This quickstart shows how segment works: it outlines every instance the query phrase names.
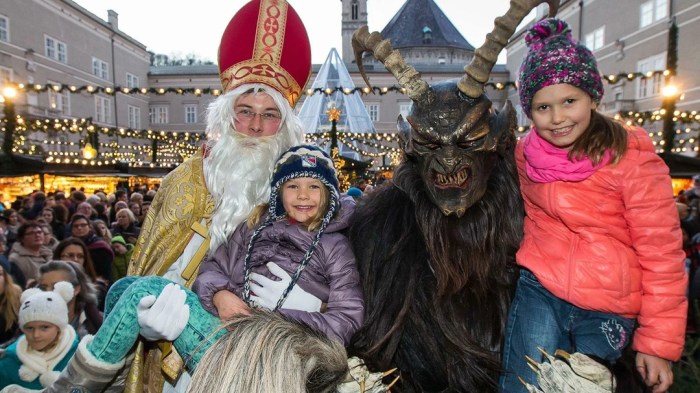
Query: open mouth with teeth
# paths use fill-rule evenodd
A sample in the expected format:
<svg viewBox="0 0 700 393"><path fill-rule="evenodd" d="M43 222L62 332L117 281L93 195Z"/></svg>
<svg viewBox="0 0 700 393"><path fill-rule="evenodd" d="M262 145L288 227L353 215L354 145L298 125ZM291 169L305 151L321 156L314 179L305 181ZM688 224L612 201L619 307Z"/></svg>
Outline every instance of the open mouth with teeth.
<svg viewBox="0 0 700 393"><path fill-rule="evenodd" d="M434 172L434 181L435 187L440 189L455 188L465 188L468 182L470 173L470 167L464 167L448 175Z"/></svg>

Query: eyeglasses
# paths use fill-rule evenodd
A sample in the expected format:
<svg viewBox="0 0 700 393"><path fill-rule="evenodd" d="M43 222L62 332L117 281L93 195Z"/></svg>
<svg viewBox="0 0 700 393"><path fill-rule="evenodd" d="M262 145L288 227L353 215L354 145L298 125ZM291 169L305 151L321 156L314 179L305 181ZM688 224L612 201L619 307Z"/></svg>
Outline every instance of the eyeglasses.
<svg viewBox="0 0 700 393"><path fill-rule="evenodd" d="M256 115L260 116L261 121L268 122L275 122L281 120L281 115L276 112L270 112L258 113L251 111L247 109L242 109L236 112L239 121L245 120L246 121L250 121L254 119Z"/></svg>
<svg viewBox="0 0 700 393"><path fill-rule="evenodd" d="M64 253L60 254L61 259L78 260L84 260L84 254L70 253Z"/></svg>
<svg viewBox="0 0 700 393"><path fill-rule="evenodd" d="M25 232L24 236L30 236L35 235L33 236L40 235L44 235L44 232L41 230L37 230L39 231L29 231Z"/></svg>

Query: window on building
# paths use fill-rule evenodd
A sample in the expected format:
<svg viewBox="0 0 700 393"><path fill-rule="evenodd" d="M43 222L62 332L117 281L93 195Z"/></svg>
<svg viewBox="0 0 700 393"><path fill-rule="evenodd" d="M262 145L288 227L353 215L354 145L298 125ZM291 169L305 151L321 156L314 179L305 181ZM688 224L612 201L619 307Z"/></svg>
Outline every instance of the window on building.
<svg viewBox="0 0 700 393"><path fill-rule="evenodd" d="M186 124L190 124L197 123L197 106L192 104L190 105L186 105L185 108L185 122Z"/></svg>
<svg viewBox="0 0 700 393"><path fill-rule="evenodd" d="M655 15L654 13L655 19L656 21L661 20L667 17L668 16L669 8L668 0L655 0L654 3L654 9Z"/></svg>
<svg viewBox="0 0 700 393"><path fill-rule="evenodd" d="M67 63L67 48L65 43L59 41L54 38L49 36L45 36L45 55L48 57L63 63Z"/></svg>
<svg viewBox="0 0 700 393"><path fill-rule="evenodd" d="M149 107L149 120L151 124L168 124L168 106L157 105Z"/></svg>
<svg viewBox="0 0 700 393"><path fill-rule="evenodd" d="M354 20L358 20L359 16L359 7L358 0L353 0L352 4L351 5L351 19Z"/></svg>
<svg viewBox="0 0 700 393"><path fill-rule="evenodd" d="M128 127L132 129L141 129L141 111L139 107L128 105Z"/></svg>
<svg viewBox="0 0 700 393"><path fill-rule="evenodd" d="M100 78L105 80L109 80L108 63L100 59L92 57L92 74Z"/></svg>
<svg viewBox="0 0 700 393"><path fill-rule="evenodd" d="M432 43L432 28L431 30L428 26L424 26L422 30L423 38L422 40L424 44L428 44Z"/></svg>
<svg viewBox="0 0 700 393"><path fill-rule="evenodd" d="M668 15L668 11L669 5L668 0L648 0L640 5L640 27L645 27L657 21L665 19Z"/></svg>
<svg viewBox="0 0 700 393"><path fill-rule="evenodd" d="M585 35L585 46L591 50L591 51L595 51L602 48L604 44L605 27L603 26L590 33Z"/></svg>
<svg viewBox="0 0 700 393"><path fill-rule="evenodd" d="M620 101L624 99L624 90L622 86L616 86L613 90L613 96L615 101Z"/></svg>
<svg viewBox="0 0 700 393"><path fill-rule="evenodd" d="M9 33L9 19L5 16L4 15L0 15L0 41L10 42Z"/></svg>
<svg viewBox="0 0 700 393"><path fill-rule="evenodd" d="M110 123L111 119L111 99L107 97L95 96L95 114L94 118L96 122L101 123Z"/></svg>
<svg viewBox="0 0 700 393"><path fill-rule="evenodd" d="M379 104L366 104L365 106L371 121L375 122L378 121L379 117Z"/></svg>
<svg viewBox="0 0 700 393"><path fill-rule="evenodd" d="M9 83L13 81L13 70L10 68L0 66L0 86Z"/></svg>
<svg viewBox="0 0 700 393"><path fill-rule="evenodd" d="M411 106L413 104L409 103L400 103L399 108L399 113L405 120L410 112Z"/></svg>
<svg viewBox="0 0 700 393"><path fill-rule="evenodd" d="M126 87L131 88L138 88L139 86L139 77L129 73L126 73Z"/></svg>
<svg viewBox="0 0 700 393"><path fill-rule="evenodd" d="M62 115L70 115L70 96L67 91L58 92L52 89L47 90L48 97L50 110L54 113L58 113ZM54 85L61 85L58 82L48 81L49 84Z"/></svg>
<svg viewBox="0 0 700 393"><path fill-rule="evenodd" d="M645 98L659 95L663 86L663 75L657 74L650 78L637 78L637 99ZM646 73L652 71L660 71L665 69L666 65L666 54L662 53L642 60L637 63L637 72Z"/></svg>

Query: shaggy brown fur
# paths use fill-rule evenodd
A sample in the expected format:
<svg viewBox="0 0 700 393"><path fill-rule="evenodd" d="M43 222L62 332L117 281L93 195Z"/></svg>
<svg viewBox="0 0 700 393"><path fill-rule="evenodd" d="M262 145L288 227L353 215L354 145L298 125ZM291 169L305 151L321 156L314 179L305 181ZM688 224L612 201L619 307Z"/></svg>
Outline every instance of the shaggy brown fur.
<svg viewBox="0 0 700 393"><path fill-rule="evenodd" d="M492 153L483 159L496 161L490 174L482 173L474 176L489 176L487 192L482 199L469 208L463 217L444 216L428 197L415 162L408 157L396 170L393 181L369 195L356 211L350 233L364 288L366 308L366 324L354 337L351 352L364 358L374 369L383 370L398 366L402 381L391 391L410 392L416 391L483 392L495 390L500 367L499 353L508 309L517 275L513 259L521 238L523 210L513 156L513 139L511 134L505 143L507 147L503 156Z"/></svg>

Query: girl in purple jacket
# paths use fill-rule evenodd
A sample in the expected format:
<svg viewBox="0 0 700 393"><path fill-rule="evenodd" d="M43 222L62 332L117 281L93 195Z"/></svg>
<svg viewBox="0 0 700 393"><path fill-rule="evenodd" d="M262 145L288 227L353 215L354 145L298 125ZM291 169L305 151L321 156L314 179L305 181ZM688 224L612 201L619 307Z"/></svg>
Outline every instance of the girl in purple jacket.
<svg viewBox="0 0 700 393"><path fill-rule="evenodd" d="M340 231L348 227L348 222L354 208L354 201L348 197L340 199L337 177L331 158L319 148L311 145L292 146L275 164L271 186L270 202L255 209L246 223L240 225L229 240L204 261L193 287L205 309L225 319L237 313L245 313L249 306L270 309L299 321L345 344L363 323L364 306L358 271L349 241Z"/></svg>

